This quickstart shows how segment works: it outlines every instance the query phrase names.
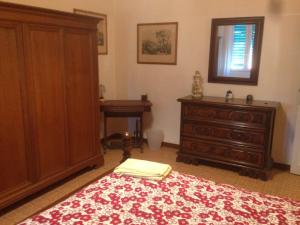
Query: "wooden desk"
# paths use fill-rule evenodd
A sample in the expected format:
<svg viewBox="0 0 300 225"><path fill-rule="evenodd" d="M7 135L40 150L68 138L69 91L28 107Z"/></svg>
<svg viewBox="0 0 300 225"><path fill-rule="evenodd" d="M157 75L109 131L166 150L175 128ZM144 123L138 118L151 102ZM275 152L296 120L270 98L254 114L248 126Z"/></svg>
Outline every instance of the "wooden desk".
<svg viewBox="0 0 300 225"><path fill-rule="evenodd" d="M103 101L100 101L100 109L104 114L104 149L106 149L107 137L107 118L110 117L132 117L139 118L140 126L139 133L137 138L138 139L133 142L133 147L139 147L142 151L143 141L143 113L146 112L150 112L151 110L152 103L150 101L132 100L107 100Z"/></svg>

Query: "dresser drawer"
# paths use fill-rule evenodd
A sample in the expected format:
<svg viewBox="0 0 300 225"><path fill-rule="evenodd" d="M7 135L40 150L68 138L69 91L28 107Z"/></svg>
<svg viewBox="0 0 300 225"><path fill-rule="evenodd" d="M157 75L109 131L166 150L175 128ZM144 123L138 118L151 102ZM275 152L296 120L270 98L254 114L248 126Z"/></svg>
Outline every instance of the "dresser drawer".
<svg viewBox="0 0 300 225"><path fill-rule="evenodd" d="M229 142L237 143L257 145L263 147L265 143L265 133L262 129L262 131L242 129L239 129L239 127L235 127L233 128L229 126L218 126L211 124L207 123L203 123L188 121L184 121L182 125L182 134L189 136L207 138L211 140L214 140L231 143Z"/></svg>
<svg viewBox="0 0 300 225"><path fill-rule="evenodd" d="M198 120L208 120L212 121L213 120L217 121L230 122L238 122L252 125L257 126L264 127L268 125L268 111L253 111L234 108L228 108L222 107L222 108L210 106L201 105L193 104L183 104L182 112L183 114L183 118Z"/></svg>
<svg viewBox="0 0 300 225"><path fill-rule="evenodd" d="M183 153L193 154L197 157L204 159L210 159L228 162L234 163L242 165L249 165L253 167L260 168L264 167L264 156L262 152L257 152L243 148L244 149L240 149L233 146L222 145L205 141L198 140L187 138L182 137L181 147L180 152Z"/></svg>

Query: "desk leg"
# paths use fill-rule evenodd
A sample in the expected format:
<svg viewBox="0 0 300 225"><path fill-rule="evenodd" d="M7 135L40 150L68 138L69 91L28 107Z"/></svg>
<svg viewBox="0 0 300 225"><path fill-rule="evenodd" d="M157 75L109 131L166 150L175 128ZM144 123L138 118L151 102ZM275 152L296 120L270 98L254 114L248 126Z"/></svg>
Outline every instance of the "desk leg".
<svg viewBox="0 0 300 225"><path fill-rule="evenodd" d="M143 150L143 140L144 142L143 137L143 113L141 114L139 120L140 118L140 133L139 131L140 135L139 139L141 140L139 140L140 144L141 153L145 152Z"/></svg>
<svg viewBox="0 0 300 225"><path fill-rule="evenodd" d="M104 112L104 130L103 145L104 153L106 153L106 151L107 145L106 147L107 139L107 118Z"/></svg>

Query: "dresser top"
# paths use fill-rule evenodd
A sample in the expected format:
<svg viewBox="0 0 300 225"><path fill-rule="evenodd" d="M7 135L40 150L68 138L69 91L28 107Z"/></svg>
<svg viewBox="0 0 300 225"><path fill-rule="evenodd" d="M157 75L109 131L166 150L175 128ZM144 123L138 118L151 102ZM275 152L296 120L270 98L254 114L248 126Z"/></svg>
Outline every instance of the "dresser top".
<svg viewBox="0 0 300 225"><path fill-rule="evenodd" d="M250 103L248 103L247 104L246 99L235 98L225 101L227 100L223 97L216 97L204 96L200 98L195 98L191 95L177 99L180 102L200 103L216 104L221 105L219 104L226 105L234 105L247 106L258 107L273 108L277 108L281 105L280 104L279 102L272 101L254 100Z"/></svg>

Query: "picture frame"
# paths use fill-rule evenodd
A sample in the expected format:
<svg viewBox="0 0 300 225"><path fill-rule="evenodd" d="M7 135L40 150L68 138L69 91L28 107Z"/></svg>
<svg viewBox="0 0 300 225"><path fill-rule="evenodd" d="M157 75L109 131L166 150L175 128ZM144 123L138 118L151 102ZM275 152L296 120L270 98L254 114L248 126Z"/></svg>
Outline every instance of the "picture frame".
<svg viewBox="0 0 300 225"><path fill-rule="evenodd" d="M79 9L75 9L72 11L76 14L77 14L96 17L101 19L97 26L97 36L98 54L100 55L104 55L108 54L108 50L107 25L107 15L105 14L88 11Z"/></svg>
<svg viewBox="0 0 300 225"><path fill-rule="evenodd" d="M178 22L167 22L163 23L143 23L137 24L137 64L162 64L177 65L177 51L178 29Z"/></svg>

